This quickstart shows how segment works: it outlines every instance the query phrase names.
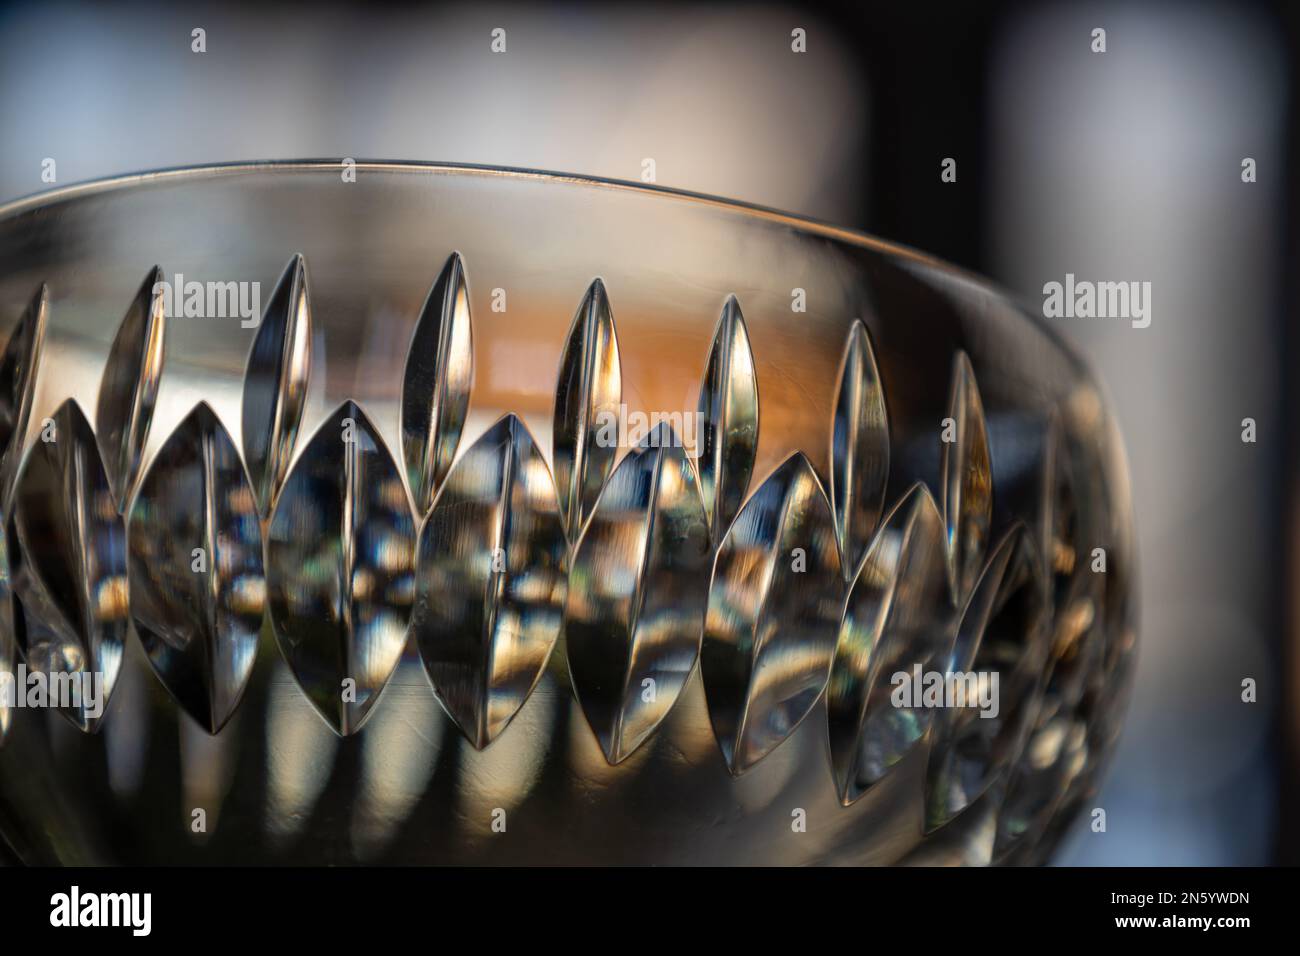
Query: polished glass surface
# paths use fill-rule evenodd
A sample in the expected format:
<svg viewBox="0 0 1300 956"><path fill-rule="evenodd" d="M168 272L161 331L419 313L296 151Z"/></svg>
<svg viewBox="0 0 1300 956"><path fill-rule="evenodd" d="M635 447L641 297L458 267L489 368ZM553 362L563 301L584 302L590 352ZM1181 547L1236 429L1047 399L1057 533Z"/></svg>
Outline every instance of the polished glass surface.
<svg viewBox="0 0 1300 956"><path fill-rule="evenodd" d="M1098 783L1122 718L1135 645L1132 532L1124 457L1098 385L1072 348L985 283L918 253L837 228L702 197L546 173L363 162L350 183L333 162L220 167L159 173L70 189L0 208L0 434L12 627L0 635L0 669L61 656L114 674L103 719L64 721L24 707L0 710L0 828L22 860L72 862L977 863L1041 861ZM894 707L887 698L893 671L929 662L998 672L1001 720ZM257 314L168 314L153 294L156 276L259 290ZM633 437L606 426L656 414L674 425ZM184 570L206 541L206 571Z"/></svg>

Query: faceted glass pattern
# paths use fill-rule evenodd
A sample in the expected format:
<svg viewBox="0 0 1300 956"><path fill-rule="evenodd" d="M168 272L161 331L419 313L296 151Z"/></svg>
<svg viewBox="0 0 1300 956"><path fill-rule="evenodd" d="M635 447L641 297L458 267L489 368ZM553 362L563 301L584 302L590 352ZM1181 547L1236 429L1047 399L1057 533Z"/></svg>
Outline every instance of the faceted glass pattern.
<svg viewBox="0 0 1300 956"><path fill-rule="evenodd" d="M1122 454L1099 390L1074 352L997 293L937 263L846 230L653 189L490 169L361 163L356 183L339 189L333 163L298 163L156 174L0 208L1 438L0 669L102 670L111 698L103 717L49 723L25 708L0 708L0 793L9 845L31 862L1030 862L1042 860L1096 781L1117 734L1135 647L1131 524ZM914 668L997 672L1000 717L893 703L893 676ZM266 288L257 316L168 316L154 285L170 271ZM184 824L200 802L214 825L199 837ZM485 841L497 810L510 815L509 837ZM1082 556L1105 548L1108 572L1095 576ZM807 832L790 830L791 807L806 811ZM793 287L805 290L807 311L791 311Z"/></svg>

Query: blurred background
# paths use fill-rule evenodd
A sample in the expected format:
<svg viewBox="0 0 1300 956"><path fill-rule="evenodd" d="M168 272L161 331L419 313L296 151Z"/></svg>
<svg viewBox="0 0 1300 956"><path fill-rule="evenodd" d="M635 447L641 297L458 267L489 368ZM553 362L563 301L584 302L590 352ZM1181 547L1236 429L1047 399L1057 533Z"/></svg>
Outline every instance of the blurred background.
<svg viewBox="0 0 1300 956"><path fill-rule="evenodd" d="M640 181L651 159L657 183L807 214L914 246L990 277L1040 313L1043 283L1064 278L1151 282L1153 323L1140 330L1121 320L1053 319L1082 348L1108 386L1130 456L1140 558L1141 652L1129 721L1099 804L1107 809L1107 833L1092 833L1082 818L1057 859L1066 865L1300 863L1300 827L1282 810L1300 803L1300 667L1291 594L1300 517L1294 492L1300 445L1288 429L1300 392L1287 370L1300 358L1300 340L1290 320L1298 179L1294 59L1300 51L1300 13L1272 3L900 3L891 6L780 4L597 6L259 4L255 9L173 4L100 5L46 2L0 6L0 201L93 178L183 164L311 157L430 160L522 166ZM1257 681L1258 703L1241 702L1241 679ZM1241 442L1242 418L1257 421L1257 442ZM941 162L956 159L956 182L941 182ZM490 51L493 29L505 29L505 53ZM1094 29L1106 30L1106 52L1092 52ZM1242 182L1243 159L1255 160L1256 182ZM192 30L203 29L206 52L192 52ZM804 30L806 53L792 52L793 30ZM53 158L56 182L41 179Z"/></svg>

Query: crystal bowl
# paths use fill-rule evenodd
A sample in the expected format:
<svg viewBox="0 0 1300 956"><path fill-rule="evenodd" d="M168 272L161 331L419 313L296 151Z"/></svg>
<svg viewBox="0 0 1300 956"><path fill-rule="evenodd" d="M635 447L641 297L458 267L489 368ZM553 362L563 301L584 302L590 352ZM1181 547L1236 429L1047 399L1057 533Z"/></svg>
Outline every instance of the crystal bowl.
<svg viewBox="0 0 1300 956"><path fill-rule="evenodd" d="M0 666L11 688L0 711L0 841L10 859L30 863L1041 863L1095 790L1122 720L1135 644L1134 554L1126 468L1114 423L1087 365L1057 334L976 276L858 233L709 197L557 174L463 166L316 161L163 171L58 190L0 208L1 443Z"/></svg>

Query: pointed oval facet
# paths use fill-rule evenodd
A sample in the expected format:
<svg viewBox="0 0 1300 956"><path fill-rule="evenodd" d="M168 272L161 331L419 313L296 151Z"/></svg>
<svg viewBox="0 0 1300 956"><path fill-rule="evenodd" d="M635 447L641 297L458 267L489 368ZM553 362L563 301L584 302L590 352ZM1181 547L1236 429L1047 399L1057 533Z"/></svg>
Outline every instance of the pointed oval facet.
<svg viewBox="0 0 1300 956"><path fill-rule="evenodd" d="M130 514L128 562L132 618L143 647L159 679L184 710L212 735L220 731L237 707L253 669L266 598L260 522L250 482L233 441L211 408L201 402L166 440L143 477Z"/></svg>
<svg viewBox="0 0 1300 956"><path fill-rule="evenodd" d="M96 732L119 675L129 619L125 532L93 432L80 406L71 398L60 406L25 460L15 488L9 536L12 589L24 619L17 631L29 668L40 673L77 675L83 691L78 702L60 711L84 731Z"/></svg>
<svg viewBox="0 0 1300 956"><path fill-rule="evenodd" d="M1079 502L1074 490L1073 456L1067 443L1059 416L1052 415L1047 424L1041 455L1042 480L1038 535L1043 571L1054 616L1080 614L1078 600L1086 601L1091 616L1096 579L1081 556Z"/></svg>
<svg viewBox="0 0 1300 956"><path fill-rule="evenodd" d="M831 439L831 470L829 490L845 578L850 577L857 569L872 534L881 517L890 464L889 432L884 394L867 329L860 320L855 320L850 330L841 364Z"/></svg>
<svg viewBox="0 0 1300 956"><path fill-rule="evenodd" d="M746 326L738 301L731 295L723 307L707 364L699 401L701 428L698 464L702 494L714 537L719 540L739 510L749 485L757 451L759 414L756 374Z"/></svg>
<svg viewBox="0 0 1300 956"><path fill-rule="evenodd" d="M709 529L694 469L670 426L661 425L620 462L604 488L576 549L570 574L565 619L565 637L570 673L578 699L609 763L616 764L636 750L667 715L694 668L702 636L712 554Z"/></svg>
<svg viewBox="0 0 1300 956"><path fill-rule="evenodd" d="M453 253L430 291L416 326L405 365L401 410L402 449L409 482L419 515L427 515L437 490L451 466L465 422L473 376L471 315L463 263L458 253Z"/></svg>
<svg viewBox="0 0 1300 956"><path fill-rule="evenodd" d="M947 538L949 568L958 604L964 603L974 585L984 561L992 515L992 470L984 411L971 363L964 352L959 352L954 360L949 409L951 433L942 444L943 513Z"/></svg>
<svg viewBox="0 0 1300 956"><path fill-rule="evenodd" d="M0 747L5 743L11 726L16 699L7 690L11 687L17 692L15 667L17 660L17 648L13 617L14 611L11 597L7 539L7 528L0 523Z"/></svg>
<svg viewBox="0 0 1300 956"><path fill-rule="evenodd" d="M295 255L278 281L254 339L246 366L242 410L242 433L246 461L260 512L265 515L270 511L287 473L306 402L311 362L311 310L305 262L301 255Z"/></svg>
<svg viewBox="0 0 1300 956"><path fill-rule="evenodd" d="M1098 700L1092 692L1086 692L1070 703L1052 702L1045 696L1039 705L1035 723L1010 774L1005 794L1000 805L994 859L1000 864L1032 850L1037 838L1052 825L1053 818L1095 767L1096 745L1089 732L1098 715ZM1102 641L1099 634L1081 646L1080 669L1096 674Z"/></svg>
<svg viewBox="0 0 1300 956"><path fill-rule="evenodd" d="M157 290L164 277L161 268L156 266L146 277L124 317L111 347L101 382L96 414L97 431L106 456L105 463L119 510L125 510L138 477L156 401L164 361L165 299Z"/></svg>
<svg viewBox="0 0 1300 956"><path fill-rule="evenodd" d="M566 591L565 563L567 545L554 484L542 454L524 424L514 415L505 415L467 450L453 467L437 497L420 535L417 607L411 624L424 666L443 707L474 747L484 748L502 732L534 689L559 636Z"/></svg>
<svg viewBox="0 0 1300 956"><path fill-rule="evenodd" d="M266 553L268 604L278 644L294 676L317 711L336 732L343 736L359 730L389 680L403 651L414 594L415 528L401 474L374 426L355 402L347 401L325 420L306 446L285 483L269 525Z"/></svg>
<svg viewBox="0 0 1300 956"><path fill-rule="evenodd" d="M1070 451L1057 418L1052 418L1043 456L1043 499L1040 534L1049 599L1052 607L1051 632L1042 700L1018 762L1012 772L1000 810L996 856L1000 859L1031 841L1045 825L1085 762L1089 721L1085 697L1090 676L1099 670L1103 644L1101 576L1093 573L1081 553L1078 503L1074 492Z"/></svg>
<svg viewBox="0 0 1300 956"><path fill-rule="evenodd" d="M36 375L43 345L48 307L48 289L43 284L38 289L10 334L0 359L0 504L6 504L21 458L34 395Z"/></svg>
<svg viewBox="0 0 1300 956"><path fill-rule="evenodd" d="M1046 592L1038 553L1024 525L1016 525L999 543L980 577L962 616L954 649L941 673L956 676L948 705L936 711L925 787L927 831L943 826L977 800L1017 757L1041 697L1049 638Z"/></svg>
<svg viewBox="0 0 1300 956"><path fill-rule="evenodd" d="M701 669L711 722L729 769L735 774L743 773L788 737L810 711L825 688L835 644L842 586L834 527L828 501L807 457L796 452L769 477L742 507L718 549L711 584L701 654Z"/></svg>
<svg viewBox="0 0 1300 956"><path fill-rule="evenodd" d="M613 317L604 283L598 278L589 287L575 315L561 358L556 395L553 434L553 457L556 489L561 513L570 540L576 540L612 468L617 450L617 440L608 440L609 425L618 421L622 392L621 363Z"/></svg>
<svg viewBox="0 0 1300 956"><path fill-rule="evenodd" d="M838 795L845 806L855 801L909 752L927 729L932 714L917 700L908 699L899 707L891 698L895 675L931 672L951 647L952 637L944 531L941 516L928 490L918 483L893 507L874 536L855 575L840 623L827 695L828 729Z"/></svg>

